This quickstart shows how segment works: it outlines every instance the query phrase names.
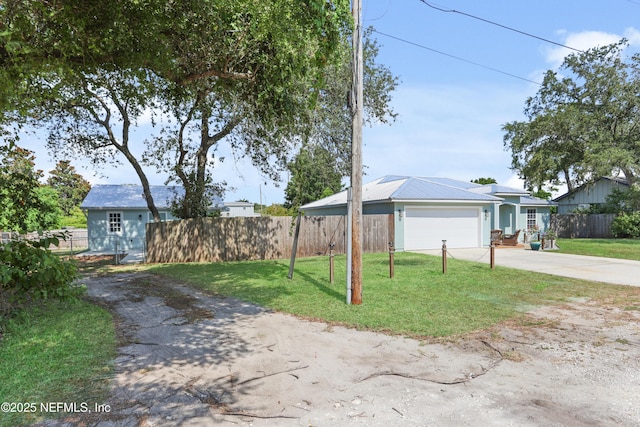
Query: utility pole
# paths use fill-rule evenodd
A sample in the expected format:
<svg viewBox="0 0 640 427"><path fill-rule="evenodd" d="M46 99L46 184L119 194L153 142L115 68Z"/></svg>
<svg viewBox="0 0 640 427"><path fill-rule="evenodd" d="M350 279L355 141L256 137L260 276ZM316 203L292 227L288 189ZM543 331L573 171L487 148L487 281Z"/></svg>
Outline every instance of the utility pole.
<svg viewBox="0 0 640 427"><path fill-rule="evenodd" d="M362 179L362 136L363 114L363 61L361 20L362 0L352 0L352 10L354 22L354 30L352 40L352 50L353 54L352 65L352 85L350 98L351 102L352 122L351 163L352 161L351 178L352 205L351 232L351 304L362 304Z"/></svg>

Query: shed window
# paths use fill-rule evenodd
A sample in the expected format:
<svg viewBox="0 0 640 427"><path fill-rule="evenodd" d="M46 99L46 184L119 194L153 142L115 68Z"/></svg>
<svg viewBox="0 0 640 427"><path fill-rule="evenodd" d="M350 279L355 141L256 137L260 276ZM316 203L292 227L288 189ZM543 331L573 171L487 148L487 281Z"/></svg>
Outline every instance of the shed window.
<svg viewBox="0 0 640 427"><path fill-rule="evenodd" d="M527 229L530 230L535 230L537 225L537 213L536 209L527 209Z"/></svg>
<svg viewBox="0 0 640 427"><path fill-rule="evenodd" d="M122 212L107 212L108 227L109 233L122 233Z"/></svg>

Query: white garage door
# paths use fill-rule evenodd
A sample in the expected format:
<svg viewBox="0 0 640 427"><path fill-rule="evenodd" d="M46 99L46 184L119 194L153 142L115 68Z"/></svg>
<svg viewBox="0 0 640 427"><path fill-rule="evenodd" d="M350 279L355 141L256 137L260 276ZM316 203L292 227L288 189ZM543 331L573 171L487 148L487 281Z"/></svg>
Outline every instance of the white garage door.
<svg viewBox="0 0 640 427"><path fill-rule="evenodd" d="M404 227L405 250L433 249L442 248L442 240L446 240L447 248L481 247L480 234L480 209L476 208L415 208L407 207L405 211L406 221Z"/></svg>

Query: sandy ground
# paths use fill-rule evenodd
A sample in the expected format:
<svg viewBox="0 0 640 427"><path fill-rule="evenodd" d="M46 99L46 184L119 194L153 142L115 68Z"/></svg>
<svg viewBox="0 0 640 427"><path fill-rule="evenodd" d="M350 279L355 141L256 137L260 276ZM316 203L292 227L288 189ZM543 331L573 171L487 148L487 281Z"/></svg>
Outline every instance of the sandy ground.
<svg viewBox="0 0 640 427"><path fill-rule="evenodd" d="M640 312L581 301L529 312L530 326L501 325L491 330L447 342L430 342L348 329L294 318L229 298L211 297L182 284L144 274L131 273L87 279L90 296L114 311L121 341L108 401L96 403L109 405L110 412L82 414L44 423L48 426L85 425L112 426L209 426L214 425L293 426L640 426Z"/></svg>

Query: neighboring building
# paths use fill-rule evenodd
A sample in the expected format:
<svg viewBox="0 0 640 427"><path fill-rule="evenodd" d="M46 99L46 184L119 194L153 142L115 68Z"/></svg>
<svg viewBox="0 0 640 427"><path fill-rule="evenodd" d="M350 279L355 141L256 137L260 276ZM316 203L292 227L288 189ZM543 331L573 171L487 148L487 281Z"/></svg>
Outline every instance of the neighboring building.
<svg viewBox="0 0 640 427"><path fill-rule="evenodd" d="M449 248L480 247L490 245L490 233L492 229L502 229L506 235L521 229L520 238L521 242L527 229L536 226L543 231L549 228L550 220L550 209L555 203L532 197L529 192L494 184L484 185L445 178L394 176L385 176L363 186L363 214L394 214L395 247L398 251L441 248L443 239ZM347 215L347 190L305 205L300 208L307 216L328 215Z"/></svg>
<svg viewBox="0 0 640 427"><path fill-rule="evenodd" d="M147 206L141 185L94 185L80 206L87 216L88 243L90 251L118 251L144 248L146 224L154 220ZM178 195L183 194L183 188L179 186L151 186L150 190L156 206L163 221L177 219L171 215L170 208L171 201ZM221 200L217 199L212 209L222 209L224 205Z"/></svg>
<svg viewBox="0 0 640 427"><path fill-rule="evenodd" d="M628 181L624 178L616 178L602 177L594 182L582 185L574 190L558 197L552 200L558 204L558 214L567 214L575 212L577 210L586 210L593 206L605 204L607 196L611 194L615 189L624 190L629 188Z"/></svg>
<svg viewBox="0 0 640 427"><path fill-rule="evenodd" d="M249 217L260 216L260 213L255 213L254 208L254 204L249 202L226 202L222 211L221 212L221 217Z"/></svg>

